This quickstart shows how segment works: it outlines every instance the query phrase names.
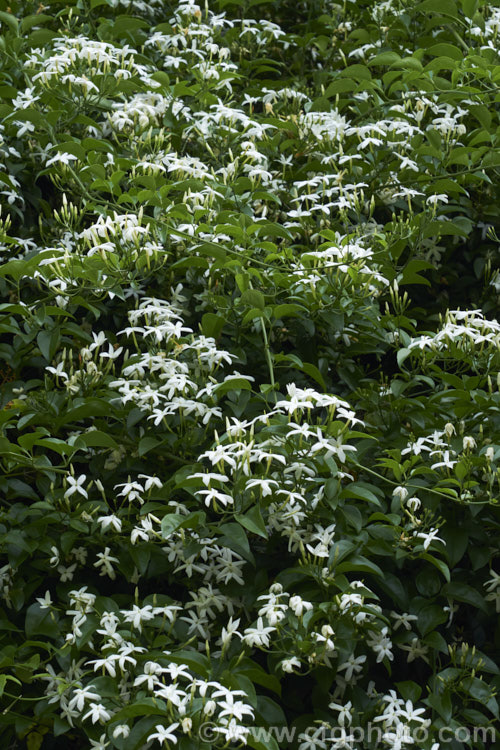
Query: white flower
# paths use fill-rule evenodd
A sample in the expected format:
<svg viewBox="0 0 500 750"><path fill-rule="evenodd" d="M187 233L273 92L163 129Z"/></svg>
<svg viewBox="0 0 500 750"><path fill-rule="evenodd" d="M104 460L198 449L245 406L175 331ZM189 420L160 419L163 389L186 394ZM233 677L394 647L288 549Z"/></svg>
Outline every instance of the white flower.
<svg viewBox="0 0 500 750"><path fill-rule="evenodd" d="M204 707L203 712L208 717L212 716L215 712L217 708L217 703L213 700L208 700Z"/></svg>
<svg viewBox="0 0 500 750"><path fill-rule="evenodd" d="M298 739L303 741L299 745L299 750L326 750L327 744L320 738L325 736L324 727L320 726L311 733L310 728L309 728L304 732L299 735Z"/></svg>
<svg viewBox="0 0 500 750"><path fill-rule="evenodd" d="M77 478L70 475L65 479L69 487L64 494L64 498L66 499L70 497L75 493L82 495L86 499L88 499L88 493L84 490L82 486L86 480L86 475L81 475Z"/></svg>
<svg viewBox="0 0 500 750"><path fill-rule="evenodd" d="M352 653L347 661L338 667L338 671L346 669L345 678L346 682L350 682L353 676L354 675L359 673L363 670L362 665L367 659L366 655L362 655L358 657L354 657Z"/></svg>
<svg viewBox="0 0 500 750"><path fill-rule="evenodd" d="M428 532L420 532L416 533L417 537L424 539L424 543L423 544L424 550L427 550L430 545L432 541L438 541L446 545L445 541L437 536L438 530L433 528Z"/></svg>
<svg viewBox="0 0 500 750"><path fill-rule="evenodd" d="M428 659L426 657L429 648L421 643L418 637L414 637L409 645L400 645L399 648L408 652L407 660L409 664L417 658L421 658L428 663Z"/></svg>
<svg viewBox="0 0 500 750"><path fill-rule="evenodd" d="M440 468L440 467L453 468L458 461L450 459L450 451L447 450L442 453L442 461L431 465L431 469Z"/></svg>
<svg viewBox="0 0 500 750"><path fill-rule="evenodd" d="M99 703L90 703L90 710L83 716L83 720L87 719L90 716L94 725L96 722L107 721L111 718L111 714L106 710L103 704Z"/></svg>
<svg viewBox="0 0 500 750"><path fill-rule="evenodd" d="M380 633L375 631L369 631L371 639L367 641L367 645L369 645L377 655L377 663L381 662L385 657L393 661L392 644L391 640L387 637L388 629L386 625Z"/></svg>
<svg viewBox="0 0 500 750"><path fill-rule="evenodd" d="M422 723L426 721L421 715L427 710L424 708L414 708L411 700L407 700L405 704L405 708L401 712L408 722L412 721L416 721Z"/></svg>
<svg viewBox="0 0 500 750"><path fill-rule="evenodd" d="M405 501L409 494L408 490L404 487L403 486L399 486L395 488L394 489L392 493L394 497L398 497L401 503Z"/></svg>
<svg viewBox="0 0 500 750"><path fill-rule="evenodd" d="M484 584L486 590L490 592L496 590L494 589L500 588L500 575L496 573L493 569L490 569L491 578L486 582Z"/></svg>
<svg viewBox="0 0 500 750"><path fill-rule="evenodd" d="M470 436L464 436L463 439L463 450L465 451L470 449L471 450L475 448L476 446L476 442L474 438Z"/></svg>
<svg viewBox="0 0 500 750"><path fill-rule="evenodd" d="M112 562L117 563L118 559L110 555L110 548L106 546L104 552L97 553L98 560L92 565L97 568L103 568L100 571L100 575L108 575L113 581L116 577L116 574L112 566Z"/></svg>
<svg viewBox="0 0 500 750"><path fill-rule="evenodd" d="M233 623L233 619L231 616L226 627L222 627L221 635L220 639L217 641L217 645L222 645L223 648L228 645L231 641L233 635L237 635L241 638L241 633L237 629L240 623L240 619L236 619Z"/></svg>
<svg viewBox="0 0 500 750"><path fill-rule="evenodd" d="M292 596L289 601L289 606L297 617L301 617L305 611L311 610L313 607L312 603L304 600L299 596Z"/></svg>
<svg viewBox="0 0 500 750"><path fill-rule="evenodd" d="M110 515L98 517L97 521L101 526L102 532L106 531L109 527L113 528L115 531L120 532L122 528L122 521L114 514L110 514Z"/></svg>
<svg viewBox="0 0 500 750"><path fill-rule="evenodd" d="M254 628L249 628L245 629L243 639L244 643L249 646L263 646L268 647L270 643L270 634L276 631L276 627L265 627L263 623L263 618L259 617L257 621L257 626Z"/></svg>
<svg viewBox="0 0 500 750"><path fill-rule="evenodd" d="M426 199L426 203L432 205L436 205L438 201L441 201L446 204L448 203L448 196L445 194L437 194L430 196Z"/></svg>
<svg viewBox="0 0 500 750"><path fill-rule="evenodd" d="M106 734L104 733L100 736L99 740L94 740L90 739L91 745L91 750L104 750L110 743L111 742L106 742Z"/></svg>
<svg viewBox="0 0 500 750"><path fill-rule="evenodd" d="M287 673L293 673L295 667L300 669L301 664L300 660L294 656L289 658L282 661L280 666L283 671Z"/></svg>
<svg viewBox="0 0 500 750"><path fill-rule="evenodd" d="M77 161L78 157L70 153L64 152L58 152L54 157L46 162L46 167L50 166L53 164L58 163L66 165L69 165L71 161Z"/></svg>
<svg viewBox="0 0 500 750"><path fill-rule="evenodd" d="M330 703L328 707L332 710L338 711L337 721L340 726L345 726L346 721L349 726L352 721L352 715L351 711L352 707L352 702L350 701L344 705L333 703L335 702Z"/></svg>
<svg viewBox="0 0 500 750"><path fill-rule="evenodd" d="M407 505L411 512L414 513L421 507L421 502L419 498L415 496L414 496L407 501Z"/></svg>
<svg viewBox="0 0 500 750"><path fill-rule="evenodd" d="M144 487L137 482L130 481L130 476L129 481L126 483L115 485L113 489L117 489L119 487L123 487L122 491L119 493L119 496L126 497L129 503L130 503L137 499L142 506L143 503L142 494L144 491Z"/></svg>
<svg viewBox="0 0 500 750"><path fill-rule="evenodd" d="M493 461L495 450L493 446L488 446L485 453L486 459L489 462Z"/></svg>
<svg viewBox="0 0 500 750"><path fill-rule="evenodd" d="M111 677L116 677L116 669L115 664L118 658L119 658L117 654L111 654L106 657L99 659L89 661L85 664L94 664L94 671L96 671L100 668L104 669L108 672Z"/></svg>
<svg viewBox="0 0 500 750"><path fill-rule="evenodd" d="M161 725L155 725L156 732L148 736L147 740L148 742L156 738L162 745L164 741L168 742L173 742L175 745L177 742L177 737L173 734L173 730L175 730L179 725L178 722L171 724L166 728Z"/></svg>
<svg viewBox="0 0 500 750"><path fill-rule="evenodd" d="M53 603L52 599L51 598L50 592L47 590L44 597L42 598L36 598L36 600L39 604L41 609L48 609Z"/></svg>
<svg viewBox="0 0 500 750"><path fill-rule="evenodd" d="M412 615L407 613L403 613L399 614L395 611L391 611L389 615L395 619L394 628L396 630L402 625L407 631L411 630L411 621L415 621L418 619L416 615Z"/></svg>
<svg viewBox="0 0 500 750"><path fill-rule="evenodd" d="M146 605L141 608L136 605L133 605L131 610L121 610L125 622L130 622L133 628L135 628L142 632L142 622L147 622L155 617L152 605Z"/></svg>
<svg viewBox="0 0 500 750"><path fill-rule="evenodd" d="M70 566L66 566L60 565L57 568L58 574L59 572L61 582L72 581L74 572L77 567L76 563Z"/></svg>
<svg viewBox="0 0 500 750"><path fill-rule="evenodd" d="M73 692L73 696L68 704L70 709L75 709L80 713L83 711L86 700L98 701L101 700L101 696L96 692L92 686L86 686L82 688L75 688Z"/></svg>
<svg viewBox="0 0 500 750"><path fill-rule="evenodd" d="M152 487L162 488L163 484L160 479L156 477L143 474L138 474L138 478L142 479L146 479L144 487L144 491L148 492Z"/></svg>
<svg viewBox="0 0 500 750"><path fill-rule="evenodd" d="M498 590L493 591L485 596L485 600L492 601L496 602L495 603L496 612L500 614L500 589L496 589Z"/></svg>
<svg viewBox="0 0 500 750"><path fill-rule="evenodd" d="M58 377L61 377L67 381L69 377L64 370L64 362L61 360L55 368L50 366L49 366L44 369Z"/></svg>
<svg viewBox="0 0 500 750"><path fill-rule="evenodd" d="M130 732L130 728L128 725L124 724L119 724L114 728L113 733L113 738L117 738L121 736L125 738L125 739L129 736Z"/></svg>
<svg viewBox="0 0 500 750"><path fill-rule="evenodd" d="M254 718L254 713L253 709L242 701L234 701L234 693L227 692L225 700L219 700L218 707L224 709L219 712L219 717L227 716L234 717L241 721L244 715L248 715Z"/></svg>

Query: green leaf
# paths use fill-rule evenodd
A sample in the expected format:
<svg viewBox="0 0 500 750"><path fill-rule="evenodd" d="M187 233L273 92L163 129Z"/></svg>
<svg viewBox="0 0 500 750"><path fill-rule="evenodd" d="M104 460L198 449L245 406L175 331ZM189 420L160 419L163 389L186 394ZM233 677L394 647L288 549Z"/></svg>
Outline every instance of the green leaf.
<svg viewBox="0 0 500 750"><path fill-rule="evenodd" d="M369 69L366 65L360 64L354 64L348 66L342 70L339 74L340 76L348 78L355 81L370 81L372 77Z"/></svg>
<svg viewBox="0 0 500 750"><path fill-rule="evenodd" d="M463 690L476 700L486 706L496 716L498 716L498 705L494 698L494 692L491 687L481 679L474 677L467 677L463 682L461 686Z"/></svg>
<svg viewBox="0 0 500 750"><path fill-rule="evenodd" d="M325 97L329 98L341 93L353 92L356 87L356 82L352 80L338 79L329 84L325 92Z"/></svg>
<svg viewBox="0 0 500 750"><path fill-rule="evenodd" d="M488 606L484 598L484 595L468 584L457 581L451 581L443 587L442 592L444 595L458 601L471 605L473 608L488 612Z"/></svg>
<svg viewBox="0 0 500 750"><path fill-rule="evenodd" d="M436 239L440 237L449 235L466 237L467 235L460 226L451 221L431 221L423 230L423 237L426 238L435 237ZM436 186L433 187L436 191Z"/></svg>
<svg viewBox="0 0 500 750"><path fill-rule="evenodd" d="M453 527L446 525L441 532L446 544L446 553L451 567L453 567L461 560L467 549L469 541L469 536L466 530L458 527Z"/></svg>
<svg viewBox="0 0 500 750"><path fill-rule="evenodd" d="M433 631L428 634L423 641L425 645L429 646L447 656L449 655L448 645L441 633L437 631Z"/></svg>
<svg viewBox="0 0 500 750"><path fill-rule="evenodd" d="M319 370L314 364L305 362L301 365L301 369L321 386L325 391L327 390L325 381L322 374Z"/></svg>
<svg viewBox="0 0 500 750"><path fill-rule="evenodd" d="M478 9L479 4L478 0L462 0L462 9L466 17L472 19Z"/></svg>
<svg viewBox="0 0 500 750"><path fill-rule="evenodd" d="M141 701L136 703L132 703L126 706L113 715L113 722L123 723L128 719L153 715L165 715L166 705L162 700L145 698Z"/></svg>
<svg viewBox="0 0 500 750"><path fill-rule="evenodd" d="M422 688L416 682L408 680L408 681L395 682L395 686L399 694L400 694L405 701L410 700L415 704L419 700L422 692Z"/></svg>
<svg viewBox="0 0 500 750"><path fill-rule="evenodd" d="M244 527L253 533L258 535L266 539L269 537L261 514L258 506L254 505L245 515L235 514L235 519Z"/></svg>
<svg viewBox="0 0 500 750"><path fill-rule="evenodd" d="M73 422L92 417L101 416L107 416L112 412L112 408L109 402L99 399L86 398L83 404L80 404L69 410L56 420L57 427Z"/></svg>
<svg viewBox="0 0 500 750"><path fill-rule="evenodd" d="M50 363L54 356L58 346L60 338L60 332L59 328L55 328L50 331L40 331L37 337L37 343L44 358Z"/></svg>
<svg viewBox="0 0 500 750"><path fill-rule="evenodd" d="M25 631L28 638L31 638L35 635L42 635L54 638L58 637L60 633L60 629L56 620L54 614L51 610L47 609L42 610L38 603L34 603L27 608L25 623Z"/></svg>
<svg viewBox="0 0 500 750"><path fill-rule="evenodd" d="M433 265L427 261L418 259L411 259L403 271L402 277L399 283L400 285L413 284L424 284L430 287L430 282L424 277L420 276L418 272L422 270L433 269Z"/></svg>
<svg viewBox="0 0 500 750"><path fill-rule="evenodd" d="M83 443L87 447L106 447L115 450L119 450L119 446L112 436L99 430L92 430L82 434L77 438L76 445Z"/></svg>
<svg viewBox="0 0 500 750"><path fill-rule="evenodd" d="M438 626L446 621L448 616L446 612L444 612L442 607L437 605L430 605L421 609L418 614L418 626L423 636L424 636L432 630L435 630Z"/></svg>
<svg viewBox="0 0 500 750"><path fill-rule="evenodd" d="M241 295L241 302L253 308L256 308L262 311L265 307L265 300L264 296L260 291L253 289L246 289Z"/></svg>
<svg viewBox="0 0 500 750"><path fill-rule="evenodd" d="M150 436L145 436L139 441L138 448L138 455L142 457L144 455L161 444L159 440Z"/></svg>
<svg viewBox="0 0 500 750"><path fill-rule="evenodd" d="M376 55L368 61L368 66L373 67L379 65L385 66L387 65L391 65L400 61L401 57L397 52L393 51L386 51L388 52L383 52Z"/></svg>
<svg viewBox="0 0 500 750"><path fill-rule="evenodd" d="M259 665L255 662L245 657L242 661L238 660L237 665L238 671L246 675L252 682L272 691L278 695L281 695L281 681L275 676L266 671Z"/></svg>
<svg viewBox="0 0 500 750"><path fill-rule="evenodd" d="M438 558L436 558L429 554L425 552L421 552L419 556L426 560L435 566L442 574L449 583L450 581L450 571L448 567L445 562Z"/></svg>
<svg viewBox="0 0 500 750"><path fill-rule="evenodd" d="M307 312L307 308L301 305L293 303L287 303L283 304L277 305L271 309L272 311L273 317L277 319L285 317L297 317L300 313Z"/></svg>
<svg viewBox="0 0 500 750"><path fill-rule="evenodd" d="M113 19L113 35L117 36L125 32L132 31L139 29L148 28L149 24L146 20L132 16L120 15Z"/></svg>
<svg viewBox="0 0 500 750"><path fill-rule="evenodd" d="M279 750L279 747L275 739L270 732L268 733L260 731L257 737L257 731L254 735L251 731L247 736L247 745L255 750Z"/></svg>
<svg viewBox="0 0 500 750"><path fill-rule="evenodd" d="M219 528L223 535L218 538L218 543L223 544L232 549L254 565L254 559L251 552L247 536L242 527L237 523L231 523L222 524Z"/></svg>
<svg viewBox="0 0 500 750"><path fill-rule="evenodd" d="M407 348L403 348L398 350L397 355L397 363L401 370L404 361L412 354L412 350Z"/></svg>
<svg viewBox="0 0 500 750"><path fill-rule="evenodd" d="M433 12L453 17L454 18L459 18L457 7L454 0L425 0L415 7L415 11L419 11L423 13Z"/></svg>
<svg viewBox="0 0 500 750"><path fill-rule="evenodd" d="M44 734L37 731L32 731L27 734L26 738L26 742L27 750L39 750L43 742Z"/></svg>
<svg viewBox="0 0 500 750"><path fill-rule="evenodd" d="M267 696L259 695L257 697L257 713L266 725L274 727L285 726L287 725L287 720L282 708L273 700Z"/></svg>
<svg viewBox="0 0 500 750"><path fill-rule="evenodd" d="M186 516L183 517L184 519L178 528L197 528L204 525L206 521L206 513L203 511L196 511L190 513Z"/></svg>
<svg viewBox="0 0 500 750"><path fill-rule="evenodd" d="M349 497L361 499L381 507L381 502L378 496L373 491L375 488L371 485L361 482L352 482L347 485L341 494L341 498L349 498Z"/></svg>
<svg viewBox="0 0 500 750"><path fill-rule="evenodd" d="M161 530L162 538L167 539L180 527L182 523L185 519L185 516L177 513L171 513L173 514L168 514L163 517L161 523Z"/></svg>
<svg viewBox="0 0 500 750"><path fill-rule="evenodd" d="M469 110L476 118L486 131L490 130L492 119L492 115L489 109L485 105L481 104L475 104L469 106Z"/></svg>
<svg viewBox="0 0 500 750"><path fill-rule="evenodd" d="M0 10L0 22L6 25L17 35L19 31L19 23L16 17L9 13Z"/></svg>
<svg viewBox="0 0 500 750"><path fill-rule="evenodd" d="M251 383L245 378L241 377L229 377L228 379L214 387L214 392L221 395L230 391L235 391L244 390L251 391L252 389Z"/></svg>
<svg viewBox="0 0 500 750"><path fill-rule="evenodd" d="M463 50L451 44L442 42L437 44L433 45L427 49L427 53L434 56L441 56L450 58L459 61L463 60L464 54Z"/></svg>
<svg viewBox="0 0 500 750"><path fill-rule="evenodd" d="M29 15L24 17L21 22L21 30L24 35L29 30L35 26L40 26L52 20L52 16L46 14L40 13Z"/></svg>
<svg viewBox="0 0 500 750"><path fill-rule="evenodd" d="M450 694L448 690L446 690L440 693L430 693L425 702L435 709L444 721L448 724L452 715L452 703Z"/></svg>
<svg viewBox="0 0 500 750"><path fill-rule="evenodd" d="M226 322L225 318L212 313L205 313L202 317L201 329L204 335L208 337L212 337L216 339L220 336L222 329Z"/></svg>
<svg viewBox="0 0 500 750"><path fill-rule="evenodd" d="M383 577L384 573L379 566L364 556L359 554L349 557L335 568L335 573L350 572L364 572L371 573L378 576Z"/></svg>

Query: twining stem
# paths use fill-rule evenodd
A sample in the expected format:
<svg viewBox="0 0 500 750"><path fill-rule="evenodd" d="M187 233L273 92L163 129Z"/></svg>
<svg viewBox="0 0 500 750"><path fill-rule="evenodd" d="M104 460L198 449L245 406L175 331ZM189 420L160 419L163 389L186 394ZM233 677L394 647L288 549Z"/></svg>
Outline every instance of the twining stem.
<svg viewBox="0 0 500 750"><path fill-rule="evenodd" d="M275 381L273 364L271 355L267 333L266 328L263 317L261 317L260 322L264 343L265 356L268 366L270 378L270 382L273 388L275 387Z"/></svg>

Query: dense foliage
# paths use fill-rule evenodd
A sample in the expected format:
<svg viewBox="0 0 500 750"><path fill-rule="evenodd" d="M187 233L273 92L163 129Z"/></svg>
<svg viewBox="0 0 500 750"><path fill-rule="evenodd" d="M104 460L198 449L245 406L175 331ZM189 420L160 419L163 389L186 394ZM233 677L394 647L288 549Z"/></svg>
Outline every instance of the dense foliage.
<svg viewBox="0 0 500 750"><path fill-rule="evenodd" d="M247 745L258 750L348 748L486 748L498 741L500 571L499 567L500 325L495 318L500 288L498 268L500 9L482 0L344 0L206 0L55 0L47 6L26 0L0 1L0 264L1 492L0 726L5 748L178 748L192 750Z"/></svg>

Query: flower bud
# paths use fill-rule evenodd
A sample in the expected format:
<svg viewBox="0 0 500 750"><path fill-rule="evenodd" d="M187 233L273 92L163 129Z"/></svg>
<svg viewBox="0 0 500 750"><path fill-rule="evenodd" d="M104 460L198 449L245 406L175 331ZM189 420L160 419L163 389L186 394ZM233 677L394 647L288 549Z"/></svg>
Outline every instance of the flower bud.
<svg viewBox="0 0 500 750"><path fill-rule="evenodd" d="M445 424L444 430L449 440L452 436L456 431L454 425L449 422Z"/></svg>
<svg viewBox="0 0 500 750"><path fill-rule="evenodd" d="M393 496L399 498L401 503L404 503L408 496L408 491L405 487L401 486L397 486L393 491Z"/></svg>

